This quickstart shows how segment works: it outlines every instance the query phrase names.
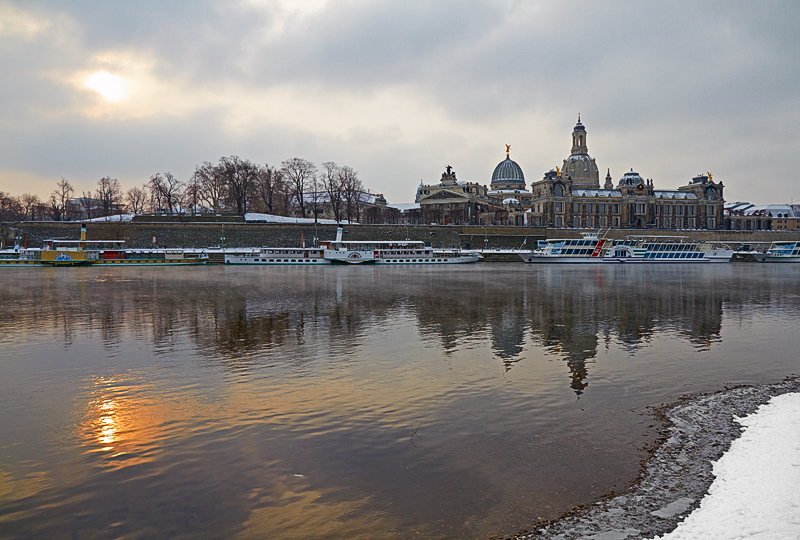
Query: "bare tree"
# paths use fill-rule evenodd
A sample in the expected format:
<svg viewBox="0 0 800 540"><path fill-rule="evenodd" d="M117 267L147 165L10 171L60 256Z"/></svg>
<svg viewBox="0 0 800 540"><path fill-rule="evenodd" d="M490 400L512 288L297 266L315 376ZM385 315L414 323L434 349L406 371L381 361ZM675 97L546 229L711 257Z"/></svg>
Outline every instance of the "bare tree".
<svg viewBox="0 0 800 540"><path fill-rule="evenodd" d="M258 176L258 166L248 160L243 160L237 156L232 156L229 158L220 158L220 165L223 169L227 183L228 189L228 195L232 202L236 207L238 214L245 214Z"/></svg>
<svg viewBox="0 0 800 540"><path fill-rule="evenodd" d="M333 212L335 221L341 222L341 210L343 193L340 175L340 168L335 162L325 162L323 165L324 170L321 177L322 186L326 193Z"/></svg>
<svg viewBox="0 0 800 540"><path fill-rule="evenodd" d="M134 214L140 214L144 213L147 197L147 193L145 188L135 187L127 191L126 197L129 209Z"/></svg>
<svg viewBox="0 0 800 540"><path fill-rule="evenodd" d="M361 208L365 198L364 188L357 176L357 172L348 166L342 166L339 171L339 175L343 196L343 200L348 221L360 221Z"/></svg>
<svg viewBox="0 0 800 540"><path fill-rule="evenodd" d="M74 189L70 182L61 176L61 180L57 182L57 188L51 194L49 211L53 220L58 221L67 220L69 216L68 204L74 192Z"/></svg>
<svg viewBox="0 0 800 540"><path fill-rule="evenodd" d="M280 206L280 192L285 189L285 184L283 178L282 172L276 168L265 164L265 166L259 168L255 192L265 211L269 214L275 214L278 206Z"/></svg>
<svg viewBox="0 0 800 540"><path fill-rule="evenodd" d="M314 221L317 222L318 216L322 211L324 202L326 195L322 183L323 176L314 174L309 180L307 184L308 194L307 198L309 206L314 216Z"/></svg>
<svg viewBox="0 0 800 540"><path fill-rule="evenodd" d="M98 188L95 197L97 199L101 216L107 216L113 214L115 210L119 209L122 198L122 189L117 179L108 177L103 177L98 182Z"/></svg>
<svg viewBox="0 0 800 540"><path fill-rule="evenodd" d="M282 171L285 177L292 187L292 194L296 203L300 208L302 217L305 217L305 195L308 185L312 178L316 179L316 168L312 162L299 158L292 158L282 162Z"/></svg>
<svg viewBox="0 0 800 540"><path fill-rule="evenodd" d="M14 221L23 219L23 208L19 200L15 197L7 193L0 191L0 221Z"/></svg>
<svg viewBox="0 0 800 540"><path fill-rule="evenodd" d="M80 207L80 219L91 219L97 216L98 211L100 210L94 199L92 191L87 192L83 191L81 196L78 200Z"/></svg>
<svg viewBox="0 0 800 540"><path fill-rule="evenodd" d="M197 198L201 202L215 213L221 212L223 203L227 195L227 185L226 176L222 165L215 165L206 161L199 166L197 166L193 175L193 181L197 186Z"/></svg>
<svg viewBox="0 0 800 540"><path fill-rule="evenodd" d="M183 184L175 177L168 172L162 174L158 173L151 177L148 186L153 204L155 209L172 213L180 209L181 205Z"/></svg>
<svg viewBox="0 0 800 540"><path fill-rule="evenodd" d="M19 202L22 208L23 214L23 219L34 221L35 219L37 210L42 203L37 195L29 193L25 193L19 198Z"/></svg>

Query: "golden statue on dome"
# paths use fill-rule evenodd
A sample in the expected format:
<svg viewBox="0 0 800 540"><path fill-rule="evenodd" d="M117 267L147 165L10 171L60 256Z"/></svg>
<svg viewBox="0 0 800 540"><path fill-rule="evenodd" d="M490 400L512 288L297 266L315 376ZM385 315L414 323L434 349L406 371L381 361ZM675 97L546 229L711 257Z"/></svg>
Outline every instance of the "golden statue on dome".
<svg viewBox="0 0 800 540"><path fill-rule="evenodd" d="M506 148L507 158L509 158L510 150L511 145L507 144L506 143Z"/></svg>

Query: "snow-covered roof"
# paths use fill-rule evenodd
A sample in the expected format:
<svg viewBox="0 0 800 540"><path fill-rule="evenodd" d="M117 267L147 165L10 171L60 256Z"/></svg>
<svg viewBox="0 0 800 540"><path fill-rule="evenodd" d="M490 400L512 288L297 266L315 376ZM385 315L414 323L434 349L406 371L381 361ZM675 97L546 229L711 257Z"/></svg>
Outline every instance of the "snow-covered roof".
<svg viewBox="0 0 800 540"><path fill-rule="evenodd" d="M736 201L738 202L726 202L723 207L727 210L741 210L755 206L748 202L742 202Z"/></svg>
<svg viewBox="0 0 800 540"><path fill-rule="evenodd" d="M315 222L314 218L306 218L294 217L280 216L258 213L245 213L245 222L287 223L312 224ZM336 220L326 219L317 219L316 223L323 224L337 224ZM344 220L340 223L349 223L348 221Z"/></svg>
<svg viewBox="0 0 800 540"><path fill-rule="evenodd" d="M573 196L584 197L621 197L621 191L614 189L573 189L572 192Z"/></svg>
<svg viewBox="0 0 800 540"><path fill-rule="evenodd" d="M82 221L93 222L109 222L107 221L124 222L130 221L136 214L119 214L117 215L113 215L96 218L85 220Z"/></svg>
<svg viewBox="0 0 800 540"><path fill-rule="evenodd" d="M654 190L653 194L655 198L670 199L697 199L696 193L684 191L666 190Z"/></svg>
<svg viewBox="0 0 800 540"><path fill-rule="evenodd" d="M511 195L532 196L532 193L530 191L522 189L493 189L486 192L490 195Z"/></svg>
<svg viewBox="0 0 800 540"><path fill-rule="evenodd" d="M387 207L392 208L399 209L397 210L403 211L415 209L420 209L420 203L402 203L400 204L387 204Z"/></svg>
<svg viewBox="0 0 800 540"><path fill-rule="evenodd" d="M751 206L742 211L743 215L748 216L786 217L798 217L791 205L773 205Z"/></svg>

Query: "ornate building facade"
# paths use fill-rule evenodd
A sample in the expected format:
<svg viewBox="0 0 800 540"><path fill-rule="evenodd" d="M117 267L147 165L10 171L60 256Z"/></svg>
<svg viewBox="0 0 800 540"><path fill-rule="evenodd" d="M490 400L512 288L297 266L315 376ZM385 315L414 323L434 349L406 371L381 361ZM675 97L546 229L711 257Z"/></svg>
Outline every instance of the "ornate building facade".
<svg viewBox="0 0 800 540"><path fill-rule="evenodd" d="M423 223L436 224L513 225L524 225L527 211L531 208L532 193L526 189L524 175L520 166L509 157L510 148L507 144L507 158L500 162L494 169L489 187L477 183L459 181L452 167L447 167L438 184L426 185L421 182L417 190L415 201L420 204Z"/></svg>
<svg viewBox="0 0 800 540"><path fill-rule="evenodd" d="M723 184L714 182L710 174L695 176L690 183L675 190L657 190L652 179L645 179L632 169L623 175L615 187L609 169L602 189L599 184L599 176L594 158L589 156L586 140L586 130L579 118L572 134L573 143L571 155L563 162L563 170L557 169L546 172L543 179L532 184L533 197L526 221L528 225L550 227L611 228L706 229L716 230L724 228L723 209Z"/></svg>
<svg viewBox="0 0 800 540"><path fill-rule="evenodd" d="M495 201L488 197L488 187L475 183L458 181L454 170L448 165L438 185L426 185L421 182L417 190L415 202L419 203L422 216L422 222L428 224L479 224L479 216L495 211L499 208Z"/></svg>

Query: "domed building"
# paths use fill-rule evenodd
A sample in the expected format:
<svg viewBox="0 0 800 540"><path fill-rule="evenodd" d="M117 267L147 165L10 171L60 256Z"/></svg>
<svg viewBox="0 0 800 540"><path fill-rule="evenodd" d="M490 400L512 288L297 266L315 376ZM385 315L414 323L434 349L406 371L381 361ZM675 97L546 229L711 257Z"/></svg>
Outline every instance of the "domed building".
<svg viewBox="0 0 800 540"><path fill-rule="evenodd" d="M532 184L531 209L525 223L536 226L587 228L601 228L702 229L715 230L723 227L723 185L712 181L710 176L699 175L688 185L680 187L676 190L657 190L652 179L646 179L632 169L624 174L615 187L609 170L601 190L598 170L594 159L588 153L586 142L586 130L579 118L572 132L572 152L563 162L563 169L556 168L545 173L543 179Z"/></svg>
<svg viewBox="0 0 800 540"><path fill-rule="evenodd" d="M495 168L493 172L490 186L491 190L525 190L525 180L523 172L520 166L514 161L510 159L510 146L507 146L507 155L506 159L498 164Z"/></svg>
<svg viewBox="0 0 800 540"><path fill-rule="evenodd" d="M506 159L500 162L495 168L493 172L488 196L493 199L503 207L499 210L495 211L493 215L483 217L486 223L509 225L525 225L525 212L530 209L532 193L526 188L524 174L520 166L514 161L510 159L510 145L506 145Z"/></svg>
<svg viewBox="0 0 800 540"><path fill-rule="evenodd" d="M562 171L564 176L570 178L573 186L584 188L599 188L599 172L595 160L588 153L586 130L580 120L580 115L578 115L578 121L573 130L572 137L573 144L572 145L571 155L563 161Z"/></svg>

